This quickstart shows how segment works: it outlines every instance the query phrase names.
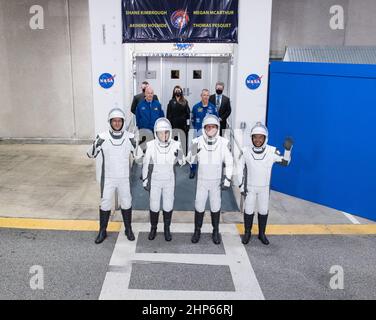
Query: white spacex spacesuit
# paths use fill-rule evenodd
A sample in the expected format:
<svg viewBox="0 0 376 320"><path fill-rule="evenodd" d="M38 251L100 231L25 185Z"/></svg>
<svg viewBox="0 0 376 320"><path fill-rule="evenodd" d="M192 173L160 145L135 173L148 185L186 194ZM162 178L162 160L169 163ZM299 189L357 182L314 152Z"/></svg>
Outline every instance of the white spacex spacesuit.
<svg viewBox="0 0 376 320"><path fill-rule="evenodd" d="M159 216L161 196L163 200L164 237L166 241L171 241L170 227L174 201L175 180L174 165L178 162L181 166L185 164L185 159L180 142L178 142L172 139L172 128L170 122L167 118L160 118L155 122L154 129L155 140L147 142L145 155L143 161L143 168L142 172L143 180L143 185L146 191L150 191L150 214L151 230L149 236L149 240L155 239Z"/></svg>
<svg viewBox="0 0 376 320"><path fill-rule="evenodd" d="M202 130L203 134L200 137L193 139L190 151L187 156L187 161L191 164L198 162L197 186L195 204L195 230L192 239L192 243L197 243L200 238L201 230L207 198L209 197L213 230L212 238L215 245L221 242L219 231L219 222L221 203L221 189L228 189L231 184L231 179L233 171L233 160L232 155L229 149L229 141L219 135L219 129L220 127L219 120L215 115L209 114L203 119ZM207 129L216 126L216 132L213 134ZM225 176L221 185L223 173L223 162L225 165Z"/></svg>
<svg viewBox="0 0 376 320"><path fill-rule="evenodd" d="M87 153L88 157L95 158L100 155L102 163L101 176L101 192L100 215L100 231L95 243L101 243L106 237L106 230L111 211L113 195L117 189L118 194L125 227L125 233L129 240L134 240L134 235L131 228L132 210L132 199L130 191L129 175L130 165L130 157L131 153L138 160L142 155L142 150L136 144L133 134L124 129L125 115L124 111L119 108L115 108L110 111L108 116L109 130L99 134L93 144ZM123 124L121 128L116 131L110 122L115 118L122 119Z"/></svg>
<svg viewBox="0 0 376 320"><path fill-rule="evenodd" d="M265 244L269 243L265 235L269 207L270 187L270 182L273 163L277 163L287 167L291 159L292 139L287 137L284 144L285 150L283 157L276 148L267 144L268 140L268 130L260 121L251 129L251 145L246 147L242 148L241 156L239 161L238 168L239 187L241 192L245 197L244 219L245 233L242 242L245 244L249 242L256 203L256 201L258 205L259 239ZM254 145L253 138L254 135L262 135L265 137L262 145L258 147Z"/></svg>

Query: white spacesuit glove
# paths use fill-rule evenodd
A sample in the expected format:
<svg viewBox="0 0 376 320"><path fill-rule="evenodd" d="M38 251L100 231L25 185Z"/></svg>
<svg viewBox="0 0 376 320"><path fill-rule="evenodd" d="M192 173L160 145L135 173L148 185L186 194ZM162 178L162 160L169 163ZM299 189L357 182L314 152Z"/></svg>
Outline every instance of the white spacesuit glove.
<svg viewBox="0 0 376 320"><path fill-rule="evenodd" d="M146 191L150 192L150 188L149 179L147 178L143 180L143 187Z"/></svg>
<svg viewBox="0 0 376 320"><path fill-rule="evenodd" d="M222 183L221 188L223 190L228 190L230 188L231 184L231 180L226 177L225 177Z"/></svg>
<svg viewBox="0 0 376 320"><path fill-rule="evenodd" d="M183 151L180 148L177 152L176 157L177 155L178 164L179 162L180 167L183 167L186 163L186 159L185 159Z"/></svg>
<svg viewBox="0 0 376 320"><path fill-rule="evenodd" d="M239 186L240 192L242 196L246 197L247 193L245 190L245 188L244 184L243 184Z"/></svg>

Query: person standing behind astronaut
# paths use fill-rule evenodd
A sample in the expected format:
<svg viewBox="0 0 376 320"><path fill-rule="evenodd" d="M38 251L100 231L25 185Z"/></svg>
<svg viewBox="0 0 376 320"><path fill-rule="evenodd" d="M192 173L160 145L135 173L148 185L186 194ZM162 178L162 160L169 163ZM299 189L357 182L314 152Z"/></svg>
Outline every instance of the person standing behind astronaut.
<svg viewBox="0 0 376 320"><path fill-rule="evenodd" d="M220 125L218 117L208 113L203 120L202 125L202 134L200 137L193 139L190 151L187 156L187 160L190 164L198 163L197 183L195 203L194 229L194 233L191 239L192 243L197 243L200 238L207 199L209 195L212 225L213 226L212 239L215 244L221 244L221 236L219 232L219 226L221 203L221 190L228 189L231 185L231 179L233 171L233 160L232 155L229 149L229 141L219 135ZM223 168L223 162L225 165L225 174L222 178Z"/></svg>
<svg viewBox="0 0 376 320"><path fill-rule="evenodd" d="M143 176L143 186L145 190L150 192L150 217L151 229L148 238L152 241L156 235L159 216L161 195L163 200L164 237L166 241L171 241L172 237L170 231L170 226L172 217L174 200L175 182L174 165L178 162L181 166L185 164L185 160L180 142L176 141L172 139L172 129L170 121L165 118L160 118L155 122L154 131L155 139L146 143L146 150L143 161L142 178Z"/></svg>
<svg viewBox="0 0 376 320"><path fill-rule="evenodd" d="M270 187L271 172L273 164L277 163L283 166L287 166L291 159L291 151L293 146L293 142L291 138L286 138L284 144L285 151L283 157L276 148L267 144L268 140L268 129L261 122L257 122L251 131L251 145L242 148L238 169L239 186L241 193L245 198L244 219L244 226L245 232L241 242L246 245L250 240L256 202L258 205L258 215L259 233L258 237L263 244L268 245L269 241L265 235L269 209Z"/></svg>
<svg viewBox="0 0 376 320"><path fill-rule="evenodd" d="M88 151L87 154L89 158L95 158L100 154L102 162L101 179L101 197L99 217L100 225L99 232L95 242L97 244L103 242L107 236L106 231L111 212L113 195L117 189L120 202L122 215L125 227L125 234L130 241L136 240L131 226L132 218L132 199L130 191L129 175L130 159L132 153L136 159L142 158L142 150L136 144L133 135L124 129L125 118L125 114L123 110L119 108L115 108L110 111L108 116L109 130L99 134Z"/></svg>

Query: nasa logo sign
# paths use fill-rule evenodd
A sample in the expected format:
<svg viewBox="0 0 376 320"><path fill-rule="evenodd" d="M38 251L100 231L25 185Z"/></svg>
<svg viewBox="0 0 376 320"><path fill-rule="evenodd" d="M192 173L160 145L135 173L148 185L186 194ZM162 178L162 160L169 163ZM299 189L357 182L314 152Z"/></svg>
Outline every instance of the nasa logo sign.
<svg viewBox="0 0 376 320"><path fill-rule="evenodd" d="M262 75L261 77L256 74L250 74L246 79L246 85L249 89L254 90L255 90L260 87L261 83Z"/></svg>
<svg viewBox="0 0 376 320"><path fill-rule="evenodd" d="M189 17L186 10L180 9L173 12L170 19L171 20L171 24L177 29L181 30L187 26L189 22Z"/></svg>
<svg viewBox="0 0 376 320"><path fill-rule="evenodd" d="M115 75L112 75L108 73L104 73L100 75L99 79L99 83L102 88L107 89L111 88L114 84L114 81Z"/></svg>

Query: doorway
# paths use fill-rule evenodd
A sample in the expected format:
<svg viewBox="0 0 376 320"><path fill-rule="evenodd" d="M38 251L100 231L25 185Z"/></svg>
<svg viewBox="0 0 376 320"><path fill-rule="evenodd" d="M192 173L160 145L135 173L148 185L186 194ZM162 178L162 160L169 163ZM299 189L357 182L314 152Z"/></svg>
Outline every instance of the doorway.
<svg viewBox="0 0 376 320"><path fill-rule="evenodd" d="M160 101L165 112L169 101L172 96L172 92L175 85L180 85L183 89L184 96L188 101L190 108L195 104L201 100L200 96L202 89L207 88L212 95L215 91L215 82L222 81L225 85L224 94L228 96L230 81L230 57L136 57L135 72L135 79L138 92L142 82L146 80L152 86Z"/></svg>

